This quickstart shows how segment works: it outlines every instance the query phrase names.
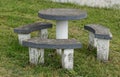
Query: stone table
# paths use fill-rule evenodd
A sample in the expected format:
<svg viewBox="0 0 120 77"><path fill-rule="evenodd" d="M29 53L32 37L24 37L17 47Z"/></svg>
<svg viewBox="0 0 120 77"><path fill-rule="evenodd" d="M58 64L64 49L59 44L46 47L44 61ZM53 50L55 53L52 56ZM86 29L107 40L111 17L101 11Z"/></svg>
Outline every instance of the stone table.
<svg viewBox="0 0 120 77"><path fill-rule="evenodd" d="M39 11L38 16L41 18L51 20L56 20L56 39L68 39L68 20L76 20L83 19L87 17L87 15L86 11L84 11L77 9L71 9L65 8L67 9L63 8L55 8L53 9L48 9ZM58 48L57 53L61 54L63 55L62 56L66 55L70 53L73 53L75 51L72 49L65 49L63 53L64 54L61 53L61 49L59 49ZM64 60L63 58L62 60ZM64 62L63 64L65 64ZM66 66L65 68L67 68Z"/></svg>

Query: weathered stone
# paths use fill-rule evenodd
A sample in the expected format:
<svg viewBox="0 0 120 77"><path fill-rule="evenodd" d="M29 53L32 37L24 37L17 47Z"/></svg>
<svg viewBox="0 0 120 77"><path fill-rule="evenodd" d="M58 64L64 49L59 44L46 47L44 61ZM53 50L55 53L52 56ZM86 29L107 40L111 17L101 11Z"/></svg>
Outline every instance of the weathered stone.
<svg viewBox="0 0 120 77"><path fill-rule="evenodd" d="M97 44L97 38L95 38L95 35L91 32L89 32L89 42L88 49L91 50L95 48L96 48Z"/></svg>
<svg viewBox="0 0 120 77"><path fill-rule="evenodd" d="M109 40L103 39L97 39L97 59L100 60L104 61L108 61L109 53Z"/></svg>
<svg viewBox="0 0 120 77"><path fill-rule="evenodd" d="M37 23L36 23L25 25L24 26L15 28L14 31L14 32L19 34L18 35L19 42L22 46L22 41L28 39L30 39L31 35L30 33L34 31L39 31L42 33L38 34L43 36L39 36L44 38L48 36L47 32L47 28L51 28L52 26L52 24L50 23L43 22L39 22Z"/></svg>
<svg viewBox="0 0 120 77"><path fill-rule="evenodd" d="M54 20L73 20L82 19L87 17L87 13L84 11L83 11L76 9L65 9L58 8L54 9L50 9L39 11L38 16L45 19Z"/></svg>
<svg viewBox="0 0 120 77"><path fill-rule="evenodd" d="M15 33L22 34L28 34L34 31L37 31L42 29L51 28L52 26L52 24L50 23L43 22L39 22L37 23L36 23L25 25L21 27L15 28L14 31Z"/></svg>
<svg viewBox="0 0 120 77"><path fill-rule="evenodd" d="M44 40L48 42L45 42L42 44L41 45L39 41L39 44L35 44L39 46L37 46L33 45L37 48L41 47L44 48L52 48L57 49L57 53L60 55L62 55L62 65L64 68L71 69L73 68L73 57L70 56L73 56L74 50L74 48L81 48L81 44L79 42L72 39L68 39L68 20L75 20L82 19L87 17L87 13L84 11L82 11L78 9L72 9L60 8L62 9L58 8L54 8L56 9L50 9L39 11L38 16L45 19L53 20L57 20L56 23L56 40L51 39L49 40ZM64 50L62 53L62 49ZM65 57L63 56L68 55ZM43 41L42 39L41 41ZM68 54L69 53L71 54Z"/></svg>
<svg viewBox="0 0 120 77"><path fill-rule="evenodd" d="M98 60L107 61L109 56L109 40L112 39L112 34L111 34L109 29L100 25L90 24L88 26L87 24L84 28L89 31L89 45L97 48L97 58Z"/></svg>
<svg viewBox="0 0 120 77"><path fill-rule="evenodd" d="M26 40L23 41L23 46L27 46L33 48L48 48L55 49L57 48L60 49L58 48L63 49L70 49L74 48L72 49L77 48L81 48L81 46L80 42L79 42L74 39L42 39L38 37L34 38L33 38Z"/></svg>
<svg viewBox="0 0 120 77"><path fill-rule="evenodd" d="M43 64L44 62L44 49L31 48L29 48L29 60L31 64L35 64L35 65L39 64Z"/></svg>
<svg viewBox="0 0 120 77"><path fill-rule="evenodd" d="M64 52L62 54L62 67L68 69L73 69L74 61L73 54L74 56L74 49L64 49Z"/></svg>
<svg viewBox="0 0 120 77"><path fill-rule="evenodd" d="M106 39L112 39L112 34L111 34L109 29L103 26L96 24L89 24L83 27L85 28L85 29L93 33L94 33L95 37L95 38Z"/></svg>
<svg viewBox="0 0 120 77"><path fill-rule="evenodd" d="M18 34L18 36L19 44L22 45L23 40L30 39L31 37L31 35L29 34Z"/></svg>

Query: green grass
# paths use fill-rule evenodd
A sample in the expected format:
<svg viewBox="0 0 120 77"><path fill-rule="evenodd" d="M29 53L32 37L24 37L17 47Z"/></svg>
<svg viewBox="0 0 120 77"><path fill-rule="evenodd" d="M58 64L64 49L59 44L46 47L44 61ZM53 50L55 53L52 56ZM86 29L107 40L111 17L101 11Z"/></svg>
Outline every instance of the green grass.
<svg viewBox="0 0 120 77"><path fill-rule="evenodd" d="M120 10L113 9L99 8L90 8L90 7L74 5L69 3L65 4L61 3L56 3L48 1L42 0L0 0L0 77L120 77ZM53 23L54 25L52 29L49 29L49 38L55 38L55 21L47 20L42 19L38 17L38 11L45 9L49 9L47 8L75 8L79 9L86 10L88 14L87 18L82 20L70 21L69 24L69 38L75 38L80 41L83 45L83 48L79 49L75 49L74 60L74 70L69 71L62 68L61 67L61 61L59 56L55 55L52 56L54 57L51 57L47 55L51 53L54 54L54 50L46 50L45 55L45 63L44 65L40 65L34 66L35 65L30 65L28 61L29 59L28 53L28 49L27 47L23 47L18 44L17 34L14 33L13 30L16 27L30 23L44 21ZM111 31L113 35L113 38L110 43L110 51L109 62L105 63L96 60L96 50L90 51L87 50L88 42L88 32L86 32L83 28L85 24L92 24L90 23L95 23L103 25L109 28L110 28ZM36 33L32 33L32 37L36 35Z"/></svg>

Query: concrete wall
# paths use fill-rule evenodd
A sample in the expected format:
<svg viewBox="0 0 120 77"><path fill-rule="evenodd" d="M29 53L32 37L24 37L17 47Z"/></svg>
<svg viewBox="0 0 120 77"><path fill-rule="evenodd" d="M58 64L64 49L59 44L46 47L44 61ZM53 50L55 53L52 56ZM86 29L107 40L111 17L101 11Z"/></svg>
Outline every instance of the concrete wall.
<svg viewBox="0 0 120 77"><path fill-rule="evenodd" d="M118 7L119 9L120 5L120 0L53 0L51 1L60 2L67 2L76 3L77 4L90 6L95 7Z"/></svg>

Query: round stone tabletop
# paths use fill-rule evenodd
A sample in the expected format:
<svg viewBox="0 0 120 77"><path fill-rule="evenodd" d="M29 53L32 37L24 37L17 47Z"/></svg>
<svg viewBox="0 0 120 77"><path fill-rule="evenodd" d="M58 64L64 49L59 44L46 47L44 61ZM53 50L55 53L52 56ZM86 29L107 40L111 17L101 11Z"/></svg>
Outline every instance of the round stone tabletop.
<svg viewBox="0 0 120 77"><path fill-rule="evenodd" d="M56 9L51 9L43 10L39 11L38 16L41 18L52 20L75 20L82 19L87 17L87 15L86 11L84 11L77 9L66 9L58 8L54 8Z"/></svg>

